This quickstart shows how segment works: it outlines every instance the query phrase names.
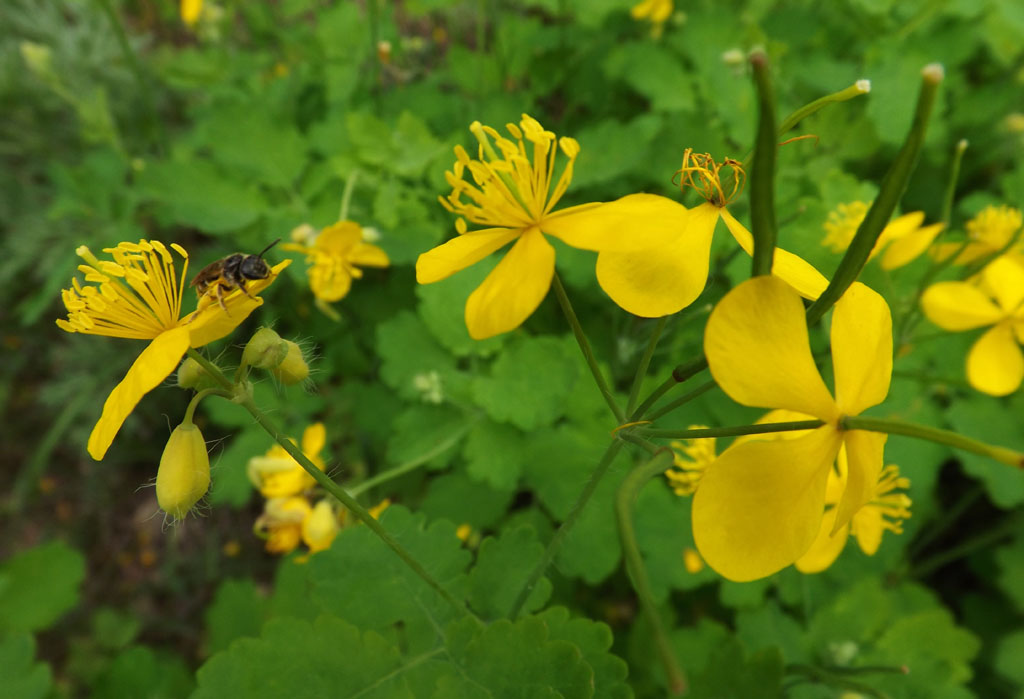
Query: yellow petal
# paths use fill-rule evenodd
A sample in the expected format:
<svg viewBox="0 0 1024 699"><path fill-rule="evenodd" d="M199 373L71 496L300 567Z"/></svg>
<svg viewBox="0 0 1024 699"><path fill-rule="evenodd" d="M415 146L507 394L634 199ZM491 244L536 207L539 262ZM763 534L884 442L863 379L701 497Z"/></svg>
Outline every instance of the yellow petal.
<svg viewBox="0 0 1024 699"><path fill-rule="evenodd" d="M679 237L690 220L684 206L663 196L648 194L632 194L609 203L596 205L588 204L560 210L545 218L541 223L542 232L555 236L570 246L582 249L600 251L635 251L659 247Z"/></svg>
<svg viewBox="0 0 1024 699"><path fill-rule="evenodd" d="M302 436L301 451L308 457L312 459L320 454L325 444L326 440L326 432L323 422L317 422L306 428Z"/></svg>
<svg viewBox="0 0 1024 699"><path fill-rule="evenodd" d="M886 270L896 269L907 264L915 259L928 249L936 237L944 229L944 224L938 223L907 232L898 237L893 239L884 252L881 262L881 267Z"/></svg>
<svg viewBox="0 0 1024 699"><path fill-rule="evenodd" d="M830 421L837 417L836 406L817 369L810 351L803 302L791 287L776 277L763 276L747 280L729 292L717 305L710 316L705 333L704 348L712 375L727 394L739 403L756 407L784 408Z"/></svg>
<svg viewBox="0 0 1024 699"><path fill-rule="evenodd" d="M388 267L390 263L388 256L382 249L374 245L367 243L358 243L352 249L348 256L349 261L356 266L367 267Z"/></svg>
<svg viewBox="0 0 1024 699"><path fill-rule="evenodd" d="M187 327L176 327L157 336L136 359L121 382L111 391L104 404L101 416L93 429L88 441L88 451L97 462L102 459L123 423L143 396L162 382L177 366L189 345L189 331Z"/></svg>
<svg viewBox="0 0 1024 699"><path fill-rule="evenodd" d="M346 256L353 247L362 242L362 229L356 222L346 220L337 222L323 229L315 238L314 249L336 256Z"/></svg>
<svg viewBox="0 0 1024 699"><path fill-rule="evenodd" d="M287 259L271 268L271 275L266 279L249 281L246 286L248 295L237 289L223 298L227 311L214 302L181 320L181 327L188 328L190 335L190 346L195 349L227 336L257 308L264 303L258 295L275 281L280 272L290 264L291 260Z"/></svg>
<svg viewBox="0 0 1024 699"><path fill-rule="evenodd" d="M731 581L747 581L765 577L791 564L806 553L818 534L823 513L826 481L841 442L840 434L831 426L824 426L801 438L792 440L746 442L729 448L707 469L695 495L692 506L693 533L698 550L709 566Z"/></svg>
<svg viewBox="0 0 1024 699"><path fill-rule="evenodd" d="M596 271L598 282L615 303L632 314L644 317L658 317L673 314L692 303L702 292L707 282L711 241L718 214L717 207L698 207L689 211L689 221L676 238L657 248L634 252L602 251L598 256Z"/></svg>
<svg viewBox="0 0 1024 699"><path fill-rule="evenodd" d="M795 567L801 572L807 574L822 572L832 565L844 549L849 536L849 526L843 526L836 533L832 534L837 509L833 507L826 512L822 520L817 536L808 551L795 562Z"/></svg>
<svg viewBox="0 0 1024 699"><path fill-rule="evenodd" d="M1024 298L1024 267L1004 256L996 259L986 266L982 273L984 288L993 296L1004 313L1011 314L1017 312Z"/></svg>
<svg viewBox="0 0 1024 699"><path fill-rule="evenodd" d="M852 525L854 530L858 545L865 554L870 556L876 553L880 545L885 529L882 510L878 507L868 506L861 508L854 516Z"/></svg>
<svg viewBox="0 0 1024 699"><path fill-rule="evenodd" d="M846 526L852 518L873 496L883 465L884 447L888 434L858 430L852 430L844 433L843 438L846 453L848 468L846 476L846 486L837 508L836 520L834 525L835 529Z"/></svg>
<svg viewBox="0 0 1024 699"><path fill-rule="evenodd" d="M1008 395L1016 391L1024 378L1024 356L1015 339L1012 322L1001 322L984 333L974 344L968 354L967 361L967 372L968 380L972 387L987 394L997 396Z"/></svg>
<svg viewBox="0 0 1024 699"><path fill-rule="evenodd" d="M332 260L325 260L324 262L315 264L308 269L310 287L315 297L323 301L330 302L338 301L347 295L352 285L352 276L344 266Z"/></svg>
<svg viewBox="0 0 1024 699"><path fill-rule="evenodd" d="M924 220L924 212L920 211L905 214L891 221L883 230L877 239L876 244L869 257L873 257L880 252L883 247L890 243L905 237L920 227Z"/></svg>
<svg viewBox="0 0 1024 699"><path fill-rule="evenodd" d="M504 228L491 228L464 233L431 250L419 255L416 265L417 283L424 284L437 282L481 260L519 236L521 231Z"/></svg>
<svg viewBox="0 0 1024 699"><path fill-rule="evenodd" d="M470 336L475 339L484 339L516 328L536 309L548 291L554 271L555 251L536 228L525 232L478 288L468 298L464 316Z"/></svg>
<svg viewBox="0 0 1024 699"><path fill-rule="evenodd" d="M798 256L778 247L774 250L772 274L784 280L806 299L816 300L829 284L828 280L809 263ZM721 211L722 218L733 237L749 256L753 254L753 239L750 232L724 208Z"/></svg>
<svg viewBox="0 0 1024 699"><path fill-rule="evenodd" d="M922 309L931 322L943 329L951 331L961 331L993 324L999 321L1004 315L977 287L966 282L956 281L948 281L934 284L928 287L921 296Z"/></svg>
<svg viewBox="0 0 1024 699"><path fill-rule="evenodd" d="M832 318L831 341L837 404L844 415L857 415L867 408L881 403L888 393L891 378L893 346L891 313L884 299L873 290L861 283L854 282L835 305Z"/></svg>

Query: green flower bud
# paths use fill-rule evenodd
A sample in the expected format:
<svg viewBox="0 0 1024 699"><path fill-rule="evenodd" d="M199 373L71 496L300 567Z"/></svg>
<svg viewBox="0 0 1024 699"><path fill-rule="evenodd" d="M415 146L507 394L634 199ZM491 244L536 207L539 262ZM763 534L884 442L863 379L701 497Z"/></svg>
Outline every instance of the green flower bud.
<svg viewBox="0 0 1024 699"><path fill-rule="evenodd" d="M297 343L289 340L285 340L288 350L287 355L284 360L275 368L270 371L285 385L292 385L300 383L308 378L309 374L309 367L305 360L301 349Z"/></svg>
<svg viewBox="0 0 1024 699"><path fill-rule="evenodd" d="M48 46L30 41L22 41L19 47L22 57L29 69L38 77L45 81L49 81L56 77L54 71L52 61L52 51Z"/></svg>
<svg viewBox="0 0 1024 699"><path fill-rule="evenodd" d="M197 502L206 494L210 484L210 469L209 458L204 438L199 430L191 421L178 425L172 432L161 457L156 482L156 493L159 506L176 520L183 519Z"/></svg>
<svg viewBox="0 0 1024 699"><path fill-rule="evenodd" d="M262 369L273 369L281 364L285 360L290 348L274 330L264 327L256 331L244 348L242 360L243 364Z"/></svg>
<svg viewBox="0 0 1024 699"><path fill-rule="evenodd" d="M177 373L177 385L182 388L187 389L198 389L200 385L208 376L206 372L198 362L190 357L184 360L180 366Z"/></svg>

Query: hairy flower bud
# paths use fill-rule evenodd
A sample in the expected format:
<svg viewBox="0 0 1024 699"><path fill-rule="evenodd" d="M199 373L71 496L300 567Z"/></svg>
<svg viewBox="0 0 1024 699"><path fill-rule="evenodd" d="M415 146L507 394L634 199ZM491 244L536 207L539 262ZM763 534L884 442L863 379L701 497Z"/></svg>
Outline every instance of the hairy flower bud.
<svg viewBox="0 0 1024 699"><path fill-rule="evenodd" d="M210 466L205 441L200 431L192 422L188 421L177 426L172 432L161 457L156 482L156 493L159 507L176 519L182 519L208 490L210 483Z"/></svg>
<svg viewBox="0 0 1024 699"><path fill-rule="evenodd" d="M272 329L265 327L256 331L244 348L242 360L243 364L262 369L273 369L281 364L289 353L289 347L283 339Z"/></svg>
<svg viewBox="0 0 1024 699"><path fill-rule="evenodd" d="M297 343L289 340L284 340L288 348L287 355L281 363L270 371L285 385L292 385L303 382L309 375L309 367L305 360L301 349Z"/></svg>

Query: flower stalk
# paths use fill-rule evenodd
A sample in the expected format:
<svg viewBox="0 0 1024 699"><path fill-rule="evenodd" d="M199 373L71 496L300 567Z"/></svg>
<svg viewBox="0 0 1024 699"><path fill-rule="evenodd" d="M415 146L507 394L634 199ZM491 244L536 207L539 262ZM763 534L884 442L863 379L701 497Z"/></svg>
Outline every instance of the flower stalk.
<svg viewBox="0 0 1024 699"><path fill-rule="evenodd" d="M755 150L750 179L751 199L751 231L754 241L751 276L771 275L777 235L777 230L774 206L774 180L776 165L777 136L774 97L766 53L757 50L750 58L757 92L759 110Z"/></svg>

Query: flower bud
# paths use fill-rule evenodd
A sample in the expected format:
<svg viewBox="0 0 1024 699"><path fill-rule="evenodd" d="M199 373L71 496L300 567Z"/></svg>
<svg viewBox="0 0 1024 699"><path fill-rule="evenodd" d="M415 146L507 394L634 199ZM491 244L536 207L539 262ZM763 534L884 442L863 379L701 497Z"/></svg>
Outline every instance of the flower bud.
<svg viewBox="0 0 1024 699"><path fill-rule="evenodd" d="M242 360L243 364L262 369L273 369L281 364L285 359L290 348L274 330L264 327L256 331L244 348Z"/></svg>
<svg viewBox="0 0 1024 699"><path fill-rule="evenodd" d="M198 389L199 386L207 376L205 371L200 364L190 357L184 360L178 370L177 375L177 383L179 387L187 389Z"/></svg>
<svg viewBox="0 0 1024 699"><path fill-rule="evenodd" d="M29 69L38 77L47 81L55 77L53 66L51 49L46 45L28 41L22 41L19 47L22 57Z"/></svg>
<svg viewBox="0 0 1024 699"><path fill-rule="evenodd" d="M161 457L156 482L156 493L159 507L176 519L182 519L208 490L210 483L210 464L205 442L199 429L191 421L180 424L173 430Z"/></svg>
<svg viewBox="0 0 1024 699"><path fill-rule="evenodd" d="M287 354L282 362L270 371L285 385L293 385L301 382L309 377L309 367L305 360L301 349L297 343L289 340L284 340L287 346Z"/></svg>

